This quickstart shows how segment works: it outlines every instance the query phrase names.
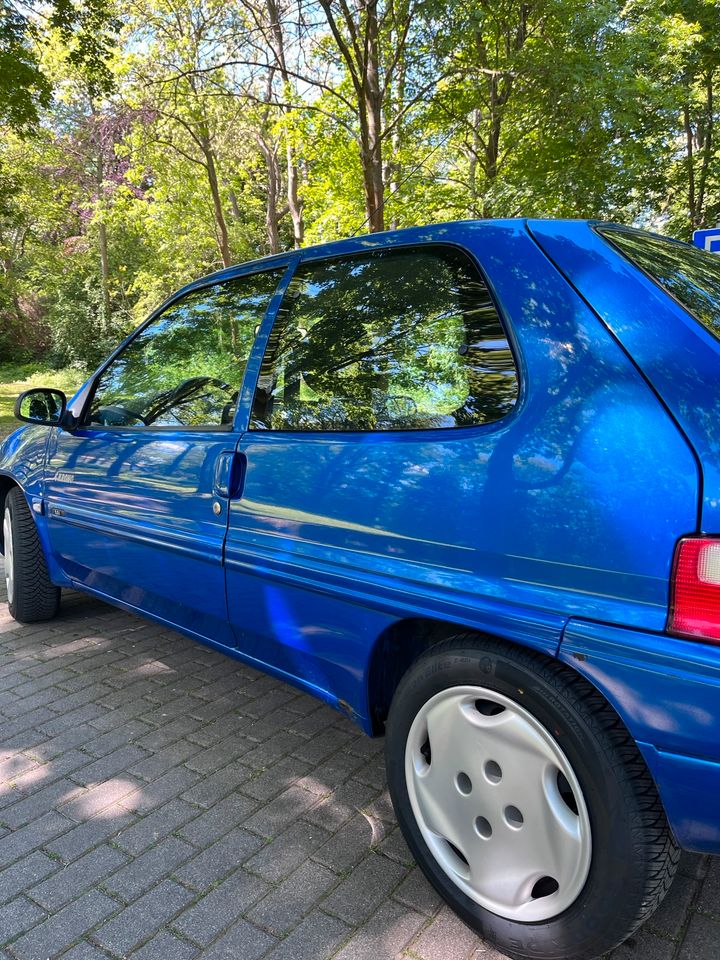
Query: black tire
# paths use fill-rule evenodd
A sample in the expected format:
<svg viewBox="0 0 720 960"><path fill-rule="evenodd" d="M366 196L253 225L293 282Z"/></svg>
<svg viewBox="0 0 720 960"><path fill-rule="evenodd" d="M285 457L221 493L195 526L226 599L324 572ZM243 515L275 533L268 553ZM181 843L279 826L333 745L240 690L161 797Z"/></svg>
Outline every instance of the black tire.
<svg viewBox="0 0 720 960"><path fill-rule="evenodd" d="M434 887L469 926L501 951L517 960L590 960L605 953L624 940L651 915L666 894L680 858L653 781L634 741L615 711L593 687L567 667L543 655L493 639L481 639L471 633L445 641L421 656L404 676L393 698L386 731L386 762L389 787L398 820L413 855ZM570 763L582 792L592 834L592 855L584 884L567 909L543 922L518 922L484 908L457 885L431 852L413 812L406 776L406 746L414 719L430 699L448 688L468 685L495 691L522 707L549 732ZM426 744L428 763L432 763L432 743Z"/></svg>
<svg viewBox="0 0 720 960"><path fill-rule="evenodd" d="M6 549L5 563L12 562L12 596L8 595L8 606L10 614L15 620L25 623L39 622L51 619L57 614L60 600L60 589L50 582L46 560L35 522L24 495L19 488L14 488L6 495L4 520L9 523L13 543L12 558L9 562Z"/></svg>

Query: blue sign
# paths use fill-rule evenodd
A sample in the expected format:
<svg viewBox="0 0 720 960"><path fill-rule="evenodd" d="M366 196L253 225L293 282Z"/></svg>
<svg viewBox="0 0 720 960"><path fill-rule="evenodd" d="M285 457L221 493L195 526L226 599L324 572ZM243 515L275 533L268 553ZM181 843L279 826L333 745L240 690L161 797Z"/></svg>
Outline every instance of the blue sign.
<svg viewBox="0 0 720 960"><path fill-rule="evenodd" d="M693 244L701 249L710 252L715 252L720 253L720 227L703 230L696 230L693 234Z"/></svg>

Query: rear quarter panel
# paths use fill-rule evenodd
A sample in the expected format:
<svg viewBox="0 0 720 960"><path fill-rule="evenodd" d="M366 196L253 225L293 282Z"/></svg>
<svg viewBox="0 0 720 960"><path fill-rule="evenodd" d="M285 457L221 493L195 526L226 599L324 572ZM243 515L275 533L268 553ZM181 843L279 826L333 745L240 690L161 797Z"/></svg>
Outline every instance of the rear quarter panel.
<svg viewBox="0 0 720 960"><path fill-rule="evenodd" d="M350 242L326 253L346 253L397 242L446 241L465 247L479 262L500 304L514 345L523 383L519 403L505 420L482 427L397 434L261 434L249 450L243 499L233 506L227 549L229 604L246 642L294 670L323 679L363 717L370 712L363 691L378 611L392 618L427 617L475 627L555 654L566 619L573 616L661 631L666 623L670 568L676 539L695 526L698 494L697 464L688 443L620 346L532 240L523 223L457 224ZM262 638L273 637L279 649L272 650ZM284 628L275 630L280 606Z"/></svg>

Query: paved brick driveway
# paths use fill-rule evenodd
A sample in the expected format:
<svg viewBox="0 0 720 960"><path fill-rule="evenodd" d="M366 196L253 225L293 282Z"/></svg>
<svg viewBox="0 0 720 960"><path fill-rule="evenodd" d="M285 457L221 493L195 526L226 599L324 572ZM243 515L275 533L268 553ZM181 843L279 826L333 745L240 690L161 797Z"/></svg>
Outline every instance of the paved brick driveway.
<svg viewBox="0 0 720 960"><path fill-rule="evenodd" d="M99 603L66 594L60 618L47 625L19 626L0 608L0 956L28 960L60 957L87 960L127 957L148 960L291 958L295 960L379 960L399 956L409 960L497 960L501 956L478 940L437 898L416 870L396 826L385 787L381 742L365 738L345 719L306 695L175 634ZM720 960L720 862L687 856L670 895L647 929L613 956L641 960Z"/></svg>

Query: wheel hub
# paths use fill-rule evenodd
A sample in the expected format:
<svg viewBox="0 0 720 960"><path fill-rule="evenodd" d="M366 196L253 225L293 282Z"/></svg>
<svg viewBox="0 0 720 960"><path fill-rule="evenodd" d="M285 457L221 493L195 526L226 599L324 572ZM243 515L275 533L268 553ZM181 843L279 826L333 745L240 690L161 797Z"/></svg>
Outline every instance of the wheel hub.
<svg viewBox="0 0 720 960"><path fill-rule="evenodd" d="M591 858L591 833L588 813L579 783L565 754L548 730L524 707L495 691L473 685L444 689L427 702L415 718L407 740L405 766L410 802L419 828L437 863L465 894L486 909L508 919L525 922L545 921L561 913L577 898L587 879Z"/></svg>

